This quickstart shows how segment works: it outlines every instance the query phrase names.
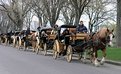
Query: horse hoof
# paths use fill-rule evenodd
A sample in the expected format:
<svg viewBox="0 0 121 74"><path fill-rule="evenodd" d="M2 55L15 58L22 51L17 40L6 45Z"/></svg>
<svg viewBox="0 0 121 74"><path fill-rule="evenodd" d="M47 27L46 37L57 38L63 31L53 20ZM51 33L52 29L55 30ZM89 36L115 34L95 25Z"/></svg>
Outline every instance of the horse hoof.
<svg viewBox="0 0 121 74"><path fill-rule="evenodd" d="M104 65L104 62L100 62L100 65Z"/></svg>
<svg viewBox="0 0 121 74"><path fill-rule="evenodd" d="M95 64L96 67L99 67L99 64Z"/></svg>
<svg viewBox="0 0 121 74"><path fill-rule="evenodd" d="M99 63L96 62L92 64L94 64L94 66L99 67Z"/></svg>

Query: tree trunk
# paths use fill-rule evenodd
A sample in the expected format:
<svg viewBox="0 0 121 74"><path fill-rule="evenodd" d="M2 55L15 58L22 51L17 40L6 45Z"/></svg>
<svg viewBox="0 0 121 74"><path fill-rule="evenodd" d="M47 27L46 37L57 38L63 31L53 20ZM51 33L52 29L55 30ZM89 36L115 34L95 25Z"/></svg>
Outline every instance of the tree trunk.
<svg viewBox="0 0 121 74"><path fill-rule="evenodd" d="M23 29L23 21L22 20L18 20L17 25L17 30L20 31Z"/></svg>
<svg viewBox="0 0 121 74"><path fill-rule="evenodd" d="M79 11L76 11L75 21L74 25L78 26L76 25L78 25L80 20L81 14Z"/></svg>
<svg viewBox="0 0 121 74"><path fill-rule="evenodd" d="M56 23L56 21L55 20L51 20L50 23L51 27L53 27Z"/></svg>
<svg viewBox="0 0 121 74"><path fill-rule="evenodd" d="M42 26L42 19L43 18L39 17L39 25L37 26Z"/></svg>
<svg viewBox="0 0 121 74"><path fill-rule="evenodd" d="M116 38L116 42L118 47L121 47L121 40L120 42L121 38L121 5L120 7L121 3L121 0L117 0L117 25Z"/></svg>

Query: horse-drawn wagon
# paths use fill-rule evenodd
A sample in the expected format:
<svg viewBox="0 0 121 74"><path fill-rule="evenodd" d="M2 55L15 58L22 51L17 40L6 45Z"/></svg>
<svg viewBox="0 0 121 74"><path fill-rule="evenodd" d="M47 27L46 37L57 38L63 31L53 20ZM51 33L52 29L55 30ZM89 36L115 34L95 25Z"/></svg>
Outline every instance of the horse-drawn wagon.
<svg viewBox="0 0 121 74"><path fill-rule="evenodd" d="M79 55L83 53L85 45L85 39L87 35L86 33L77 33L76 30L76 26L70 25L62 25L60 28L60 33L59 31L60 34L58 34L58 37L55 41L53 47L53 57L56 59L58 56L63 55L65 56L66 54L66 58L68 62L71 62L73 54L78 53ZM61 29L65 28L63 29L65 29L61 35L61 30Z"/></svg>
<svg viewBox="0 0 121 74"><path fill-rule="evenodd" d="M51 33L53 29L52 28L48 28L46 29L42 29L40 33L39 34L38 40L39 40L37 44L37 53L42 50L40 50L41 47L44 52L44 55L46 55L48 50L54 49L53 48L54 41L56 37L56 34L53 34Z"/></svg>

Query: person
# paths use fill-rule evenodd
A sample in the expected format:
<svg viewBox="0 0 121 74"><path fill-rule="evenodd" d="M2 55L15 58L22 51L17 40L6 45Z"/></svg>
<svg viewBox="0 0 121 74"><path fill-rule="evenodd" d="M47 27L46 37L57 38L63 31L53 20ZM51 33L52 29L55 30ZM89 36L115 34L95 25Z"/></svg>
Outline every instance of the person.
<svg viewBox="0 0 121 74"><path fill-rule="evenodd" d="M63 55L64 57L67 53L67 49L70 43L69 44L70 40L70 36L69 29L67 27L63 32L61 36L60 36L62 43L63 41L65 46L63 51Z"/></svg>
<svg viewBox="0 0 121 74"><path fill-rule="evenodd" d="M80 24L76 27L76 31L79 33L87 33L87 29L85 25L84 27L83 21L80 21Z"/></svg>
<svg viewBox="0 0 121 74"><path fill-rule="evenodd" d="M29 35L30 33L30 28L28 27L26 31L26 35Z"/></svg>
<svg viewBox="0 0 121 74"><path fill-rule="evenodd" d="M40 32L41 27L39 27L41 26L37 27L37 31Z"/></svg>
<svg viewBox="0 0 121 74"><path fill-rule="evenodd" d="M9 33L11 37L13 33L12 31L12 29Z"/></svg>
<svg viewBox="0 0 121 74"><path fill-rule="evenodd" d="M52 31L51 30L51 34L57 34L58 30L58 26L59 25L55 24Z"/></svg>

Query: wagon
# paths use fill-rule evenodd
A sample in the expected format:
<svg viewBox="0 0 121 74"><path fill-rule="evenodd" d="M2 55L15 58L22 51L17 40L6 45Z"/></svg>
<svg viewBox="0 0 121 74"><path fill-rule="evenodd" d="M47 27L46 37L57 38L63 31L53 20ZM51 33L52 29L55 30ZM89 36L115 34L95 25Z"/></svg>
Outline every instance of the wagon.
<svg viewBox="0 0 121 74"><path fill-rule="evenodd" d="M51 34L52 28L47 28L49 29L42 29L41 32L43 32L44 31L46 35L42 35L42 33L40 33L40 38L39 49L42 48L43 52L44 50L44 55L46 55L48 50L54 49L53 48L54 41L56 37L56 34ZM37 55L38 53L40 50L37 50Z"/></svg>
<svg viewBox="0 0 121 74"><path fill-rule="evenodd" d="M85 37L88 35L85 33L76 33L76 26L70 25L62 25L60 28L60 32L59 33L61 34L59 34L57 39L55 41L53 47L53 55L54 59L57 59L57 57L62 55L65 56L66 54L66 58L68 62L71 62L73 54L78 53L79 54L83 52L85 41ZM69 32L69 34L64 36L63 41L61 38L62 34L61 33L61 29L64 28L68 30Z"/></svg>

